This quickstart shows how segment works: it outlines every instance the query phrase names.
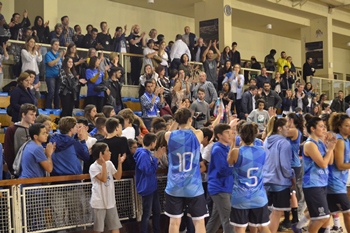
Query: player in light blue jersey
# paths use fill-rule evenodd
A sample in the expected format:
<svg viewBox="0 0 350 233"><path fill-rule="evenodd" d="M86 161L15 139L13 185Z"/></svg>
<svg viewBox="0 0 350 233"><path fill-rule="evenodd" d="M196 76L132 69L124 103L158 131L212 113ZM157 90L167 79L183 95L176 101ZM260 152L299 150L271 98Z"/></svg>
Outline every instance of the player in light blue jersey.
<svg viewBox="0 0 350 233"><path fill-rule="evenodd" d="M339 113L331 116L330 121L330 126L332 131L337 134L337 142L334 151L334 163L328 166L329 170L329 176L327 190L327 196L328 206L332 214L342 212L344 220L344 222L347 232L350 232L350 202L347 196L347 190L346 186L348 178L348 169L350 169L350 142L349 138L350 134L350 119L348 115L344 113ZM341 226L334 226L333 229L336 227L337 229ZM333 215L334 220L336 220Z"/></svg>
<svg viewBox="0 0 350 233"><path fill-rule="evenodd" d="M261 147L253 144L257 133L256 128L250 123L245 123L240 131L241 135L242 143L241 147L232 149L229 154L228 161L229 164L233 165L233 174L234 182L231 201L231 215L230 222L234 227L236 233L244 233L248 224L252 227L257 227L260 232L269 233L270 231L268 227L269 223L269 217L267 203L268 202L263 182L263 166L265 162L266 154L265 150Z"/></svg>
<svg viewBox="0 0 350 233"><path fill-rule="evenodd" d="M301 162L299 157L300 145L302 137L302 133L304 128L304 121L303 116L295 113L289 113L286 117L288 126L289 128L287 140L288 140L291 146L292 152L292 156L291 165L294 171L297 184L295 192L291 192L291 200L292 220L290 223L290 212L285 210L285 219L280 223L286 228L290 228L291 224L294 224L298 222L298 200L304 199L302 189L302 185Z"/></svg>
<svg viewBox="0 0 350 233"><path fill-rule="evenodd" d="M305 198L308 208L311 221L307 230L311 233L324 233L329 223L330 213L327 201L328 169L328 165L333 163L333 153L336 143L336 137L331 133L326 133L324 121L318 117L308 117L306 120L306 126L309 136L309 137L304 145L303 154L304 167L303 188ZM292 228L295 233L297 231L296 226L298 225L293 225ZM320 139L325 136L325 145Z"/></svg>
<svg viewBox="0 0 350 233"><path fill-rule="evenodd" d="M165 214L170 217L169 232L179 232L179 228L183 214L183 210L184 206L188 206L188 214L191 215L196 231L197 232L205 232L204 218L208 216L208 212L205 199L200 170L200 143L203 139L203 134L201 130L196 130L191 127L192 123L192 114L190 110L186 108L179 108L174 115L175 120L178 125L178 129L171 132L168 132L164 135L168 145L168 160L169 164L167 184L165 189L166 197Z"/></svg>

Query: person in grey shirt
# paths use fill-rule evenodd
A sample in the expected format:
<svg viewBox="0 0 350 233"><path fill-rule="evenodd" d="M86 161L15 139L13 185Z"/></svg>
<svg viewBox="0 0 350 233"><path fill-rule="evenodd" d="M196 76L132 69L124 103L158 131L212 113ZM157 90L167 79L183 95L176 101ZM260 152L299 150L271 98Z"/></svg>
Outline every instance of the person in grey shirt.
<svg viewBox="0 0 350 233"><path fill-rule="evenodd" d="M215 40L212 44L212 41L210 41L209 45L206 49L203 54L203 61L204 71L206 72L207 76L207 80L213 83L215 87L216 89L217 87L217 79L218 81L217 69L220 64L221 53L220 52L218 49ZM212 47L212 45L215 50L217 54L217 56L215 60L214 58L214 51L210 49Z"/></svg>
<svg viewBox="0 0 350 233"><path fill-rule="evenodd" d="M205 91L205 95L204 97L205 101L209 104L209 108L212 109L214 108L216 100L218 98L216 90L212 82L207 81L207 76L205 72L200 72L199 75L199 81L197 84L193 84L192 86L192 90L193 100L197 99L198 95L198 89L201 88Z"/></svg>
<svg viewBox="0 0 350 233"><path fill-rule="evenodd" d="M258 108L253 110L248 116L247 118L247 122L253 122L257 123L260 132L262 132L264 130L268 123L270 117L268 111L264 110L265 105L265 101L261 99L259 99L258 101L257 99L257 104Z"/></svg>
<svg viewBox="0 0 350 233"><path fill-rule="evenodd" d="M194 126L196 129L200 129L203 128L203 124L208 121L210 120L210 110L209 105L205 100L204 98L206 94L205 95L205 91L203 88L199 88L197 91L197 99L191 104L190 109L194 114L195 119Z"/></svg>

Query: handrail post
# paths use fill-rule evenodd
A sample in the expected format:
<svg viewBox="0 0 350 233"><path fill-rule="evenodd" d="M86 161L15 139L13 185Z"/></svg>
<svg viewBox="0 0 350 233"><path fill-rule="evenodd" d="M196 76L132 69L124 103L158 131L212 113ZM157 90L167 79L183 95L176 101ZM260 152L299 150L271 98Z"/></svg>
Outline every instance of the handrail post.
<svg viewBox="0 0 350 233"><path fill-rule="evenodd" d="M12 216L13 222L13 226L15 230L15 233L23 232L22 231L22 213L21 200L20 185L13 185L12 187L11 185L12 193L12 208L13 218Z"/></svg>

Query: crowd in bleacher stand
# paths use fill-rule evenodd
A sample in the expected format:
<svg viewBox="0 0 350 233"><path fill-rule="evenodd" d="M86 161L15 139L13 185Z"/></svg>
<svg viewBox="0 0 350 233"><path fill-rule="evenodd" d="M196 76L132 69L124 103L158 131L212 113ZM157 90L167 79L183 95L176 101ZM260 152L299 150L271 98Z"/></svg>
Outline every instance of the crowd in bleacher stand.
<svg viewBox="0 0 350 233"><path fill-rule="evenodd" d="M348 102L341 90L331 104L325 103L327 96L321 95L317 86L313 87L311 82L306 82L306 75L311 76L316 72L312 65L312 58L308 58L303 68L304 81L298 80L295 67L292 62L292 58L283 51L275 64L275 52L273 48L265 58L263 68L254 56L242 66L262 71L255 79L246 73L241 73L241 58L236 42L232 42L232 50L227 46L220 52L215 41L210 41L207 45L186 26L184 35L176 35L174 43L170 41L166 47L165 38L154 29L150 30L148 39L138 25L133 25L129 36L126 35L127 27L117 27L112 39L106 22L100 22L101 33L91 25L86 26L87 34L83 36L80 25L69 27L69 19L66 15L61 18L61 24L56 24L54 31L49 32L49 23L37 16L31 30L27 11L24 11L22 23L19 14L14 14L9 24L2 22L1 27L10 29L12 39L25 41L25 45L20 54L21 72L17 80L18 85L12 91L10 105L12 120L15 124L7 128L4 146L4 155L8 170L7 176L14 175L12 165L20 147L25 141L32 139L31 147L45 148L45 154L35 154L30 146L24 150L23 159L27 158L36 163L36 170L22 163L22 178L43 177L46 171L54 175L69 175L87 173L92 163L106 164L105 158L91 156L90 150L96 142L105 142L107 146L101 153L107 149L111 151L110 161L119 172L127 170L143 170L139 166L137 158L143 153L148 155L150 150L166 147L168 139L163 130L172 130L173 120L172 116L177 110L190 109L193 115L193 119L182 122L183 126L190 124L203 132L194 131L202 147L202 156L204 160L201 164L203 171L208 169L209 177L213 176L214 163L210 163L211 153L205 152L212 143L213 128L215 136L223 145L216 143L216 147L230 147L223 135L225 130L236 132L237 118L241 119L242 130L252 130L250 125L254 125L255 136L265 139L267 133L271 135L280 134L279 129L285 130L287 120L277 120L276 114L277 110L288 119L294 114L326 115L332 112L348 112ZM54 101L54 109L62 108L61 118L58 124L59 133L52 134L47 126L49 119L40 114L37 118L37 96L40 85L39 76L44 76L47 84L46 108L51 109ZM139 95L142 108L142 117L137 115L123 104L121 92L123 83L129 83L140 86ZM81 86L87 84L87 91L85 103L84 117L77 120L72 117L73 108L77 106ZM142 55L143 57L131 57L131 73L127 75L118 62L118 53L124 52ZM168 153L164 151L151 160L152 166L165 168L174 161L168 161ZM149 219L151 198L158 199L153 190L144 194L137 186L147 210L144 221ZM89 54L86 59L78 56L76 52L77 47L89 48ZM51 43L51 51L45 51L35 43ZM229 228L228 217L214 219L224 226ZM52 207L57 219L64 215L58 207ZM42 60L45 65L45 76L41 70L39 64ZM188 61L203 62L203 71L199 66ZM113 51L108 58L104 58L103 51ZM214 205L224 205L215 196ZM297 143L301 143L300 135L308 135L300 130ZM59 51L59 46L68 46L67 51ZM153 214L159 215L158 206L154 206ZM282 139L295 137L281 134ZM282 211L276 212L274 217L283 215ZM219 122L231 124L218 127ZM296 223L294 206L293 215L293 223ZM274 218L273 231L278 224ZM230 170L228 164L224 163L225 170ZM243 144L250 140L243 136ZM212 196L228 191L220 190ZM143 143L144 149L135 148ZM288 214L284 222L290 222ZM266 71L275 71L274 76ZM209 224L210 230L217 227ZM231 214L229 209L224 215ZM224 153L229 153L235 146ZM154 171L149 171L153 178ZM140 75L143 66L145 71ZM248 122L243 126L244 119ZM159 224L156 218L154 224ZM150 132L158 133L153 136ZM146 137L147 143L142 142ZM102 182L106 180L98 177ZM4 43L3 50L7 49ZM8 57L5 51L4 58Z"/></svg>

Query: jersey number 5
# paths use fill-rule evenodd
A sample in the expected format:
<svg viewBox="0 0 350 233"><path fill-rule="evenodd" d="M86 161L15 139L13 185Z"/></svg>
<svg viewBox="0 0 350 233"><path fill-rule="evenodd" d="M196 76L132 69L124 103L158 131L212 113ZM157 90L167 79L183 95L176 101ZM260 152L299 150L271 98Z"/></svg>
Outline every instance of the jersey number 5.
<svg viewBox="0 0 350 233"><path fill-rule="evenodd" d="M186 152L182 154L178 153L177 154L178 158L179 156L179 171L182 172L187 172L192 170L192 165L194 156L192 152ZM186 157L188 157L191 159L187 162L189 162L189 164L187 167L186 161Z"/></svg>
<svg viewBox="0 0 350 233"><path fill-rule="evenodd" d="M254 167L256 168L249 168L247 171L247 178L252 179L253 181L253 183L251 184L247 182L245 184L250 187L255 187L257 185L258 181L258 177L256 176L251 175L252 170L253 171L257 171L258 169L258 167Z"/></svg>

